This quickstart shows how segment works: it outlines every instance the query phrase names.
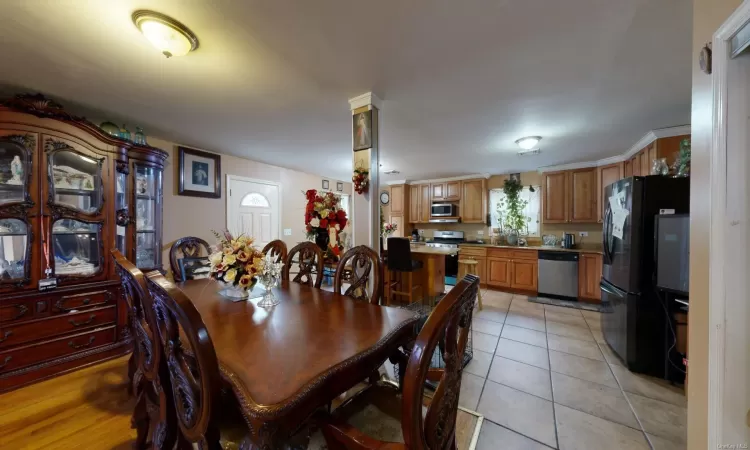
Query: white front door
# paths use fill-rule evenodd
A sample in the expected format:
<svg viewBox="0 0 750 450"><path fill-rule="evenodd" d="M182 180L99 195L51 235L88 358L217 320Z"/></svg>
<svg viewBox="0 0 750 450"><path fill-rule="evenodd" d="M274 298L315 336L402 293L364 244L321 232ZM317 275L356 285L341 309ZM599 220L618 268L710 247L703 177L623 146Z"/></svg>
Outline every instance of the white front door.
<svg viewBox="0 0 750 450"><path fill-rule="evenodd" d="M276 183L244 179L228 175L228 191L227 227L234 237L242 234L255 238L255 244L260 250L269 242L279 238L280 192L280 186Z"/></svg>

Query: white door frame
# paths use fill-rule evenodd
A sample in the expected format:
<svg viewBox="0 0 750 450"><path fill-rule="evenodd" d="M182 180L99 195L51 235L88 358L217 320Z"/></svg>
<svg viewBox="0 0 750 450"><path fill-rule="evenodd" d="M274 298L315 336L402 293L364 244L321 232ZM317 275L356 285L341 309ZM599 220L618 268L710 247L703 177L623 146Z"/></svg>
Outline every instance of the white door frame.
<svg viewBox="0 0 750 450"><path fill-rule="evenodd" d="M713 114L712 123L713 135L710 155L709 190L710 203L709 260L709 338L708 373L708 448L718 448L717 445L722 444L722 434L724 429L723 398L726 390L732 387L724 385L725 363L733 355L726 355L726 324L727 304L725 280L742 279L748 274L739 273L741 269L730 264L724 236L725 231L732 225L748 227L748 223L736 224L729 217L726 202L728 189L727 166L728 143L727 116L733 112L729 103L729 41L750 19L750 1L745 0L713 36L712 47L713 62L712 67Z"/></svg>
<svg viewBox="0 0 750 450"><path fill-rule="evenodd" d="M225 219L226 229L229 229L230 192L232 180L239 181L250 182L275 186L278 188L279 197L278 200L279 216L277 221L278 223L278 239L282 239L282 220L283 216L282 212L283 208L283 187L281 183L273 181L240 176L236 175L226 174L226 192L225 194L226 198Z"/></svg>

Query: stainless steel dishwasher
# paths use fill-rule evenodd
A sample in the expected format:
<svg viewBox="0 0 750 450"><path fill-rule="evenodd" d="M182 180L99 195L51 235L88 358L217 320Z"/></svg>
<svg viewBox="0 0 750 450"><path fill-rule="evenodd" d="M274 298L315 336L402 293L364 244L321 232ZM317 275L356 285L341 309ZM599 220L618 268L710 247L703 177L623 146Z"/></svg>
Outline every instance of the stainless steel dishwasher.
<svg viewBox="0 0 750 450"><path fill-rule="evenodd" d="M538 292L539 296L545 296L555 298L561 298L571 300L577 300L578 292L578 266L579 254L574 252L552 251L539 251L538 256Z"/></svg>

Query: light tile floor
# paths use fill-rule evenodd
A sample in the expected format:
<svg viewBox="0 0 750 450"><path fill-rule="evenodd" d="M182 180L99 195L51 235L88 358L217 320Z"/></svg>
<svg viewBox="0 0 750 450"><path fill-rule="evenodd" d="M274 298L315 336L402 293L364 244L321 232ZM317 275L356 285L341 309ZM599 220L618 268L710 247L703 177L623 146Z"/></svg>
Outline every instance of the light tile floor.
<svg viewBox="0 0 750 450"><path fill-rule="evenodd" d="M486 417L478 442L477 450L530 449L556 448L561 450L591 448L644 449L686 449L686 399L682 390L663 381L628 371L604 342L601 330L599 313L574 309L530 303L527 297L487 290L483 292L484 311L475 313L473 332L474 359L465 369L460 396L460 405L478 411Z"/></svg>

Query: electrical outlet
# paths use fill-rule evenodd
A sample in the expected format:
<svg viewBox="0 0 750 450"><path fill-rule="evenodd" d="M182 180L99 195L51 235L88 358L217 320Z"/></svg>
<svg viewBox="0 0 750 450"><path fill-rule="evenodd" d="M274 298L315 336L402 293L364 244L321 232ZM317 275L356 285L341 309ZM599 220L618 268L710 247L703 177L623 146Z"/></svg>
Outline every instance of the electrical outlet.
<svg viewBox="0 0 750 450"><path fill-rule="evenodd" d="M579 236L582 237L588 237L588 232L579 232Z"/></svg>
<svg viewBox="0 0 750 450"><path fill-rule="evenodd" d="M288 228L283 230L283 234L286 236L291 236L292 234L292 229L288 229Z"/></svg>

